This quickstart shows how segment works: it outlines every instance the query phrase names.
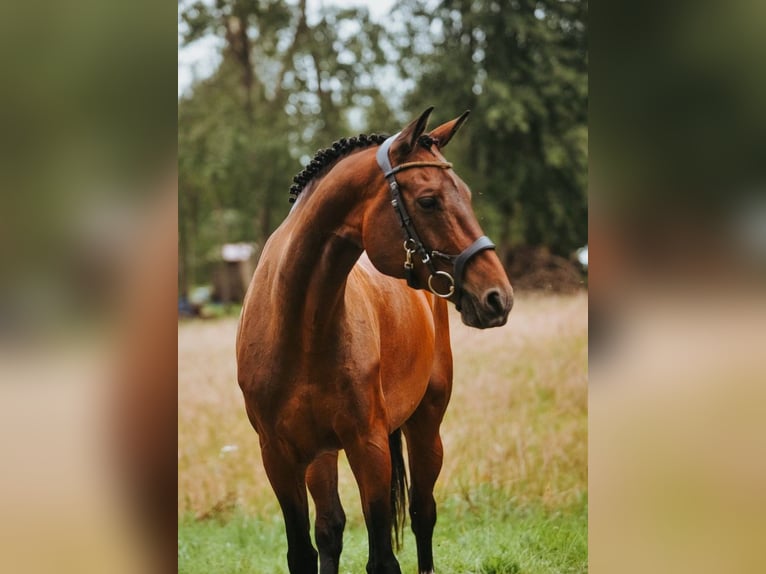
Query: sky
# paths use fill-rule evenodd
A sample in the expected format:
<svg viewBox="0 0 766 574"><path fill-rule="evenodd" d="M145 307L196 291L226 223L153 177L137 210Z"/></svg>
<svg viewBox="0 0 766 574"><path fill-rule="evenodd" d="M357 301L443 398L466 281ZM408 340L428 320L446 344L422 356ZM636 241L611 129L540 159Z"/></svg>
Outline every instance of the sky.
<svg viewBox="0 0 766 574"><path fill-rule="evenodd" d="M214 71L220 60L219 51L223 41L220 37L209 36L195 42L189 46L178 48L178 92L179 96L187 90L195 76L201 78L207 77ZM348 7L365 6L369 9L372 20L379 21L388 14L395 0L307 0L307 17L310 24L317 15L322 6L331 6Z"/></svg>

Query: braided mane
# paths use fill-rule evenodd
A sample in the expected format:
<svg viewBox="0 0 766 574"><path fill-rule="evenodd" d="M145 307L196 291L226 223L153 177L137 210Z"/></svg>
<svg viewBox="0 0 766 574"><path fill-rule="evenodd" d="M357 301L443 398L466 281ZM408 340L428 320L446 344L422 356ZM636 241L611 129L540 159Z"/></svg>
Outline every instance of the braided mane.
<svg viewBox="0 0 766 574"><path fill-rule="evenodd" d="M308 183L340 159L355 150L373 145L380 145L387 139L388 135L378 134L361 134L355 137L343 138L333 143L330 147L318 150L309 164L293 178L293 184L290 189L290 203L294 203L298 196Z"/></svg>
<svg viewBox="0 0 766 574"><path fill-rule="evenodd" d="M327 148L317 150L313 158L305 168L293 178L293 184L290 189L289 203L294 203L301 192L312 180L340 159L355 150L383 143L389 136L382 134L361 134L353 137L340 139ZM437 141L423 134L419 139L419 144L428 149Z"/></svg>

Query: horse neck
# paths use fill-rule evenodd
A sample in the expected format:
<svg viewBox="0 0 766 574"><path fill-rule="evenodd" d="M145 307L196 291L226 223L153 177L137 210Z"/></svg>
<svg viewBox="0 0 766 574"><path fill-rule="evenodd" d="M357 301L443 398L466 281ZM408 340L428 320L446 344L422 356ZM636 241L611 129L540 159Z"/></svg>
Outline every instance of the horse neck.
<svg viewBox="0 0 766 574"><path fill-rule="evenodd" d="M367 158L367 149L339 162L329 173L315 183L290 216L285 230L288 238L282 250L276 289L281 293L285 309L291 309L300 316L292 318L292 324L300 325L301 337L312 333L321 338L342 315L344 295L347 277L362 252L361 227L367 199L366 192L374 187L372 183L377 169L373 159Z"/></svg>

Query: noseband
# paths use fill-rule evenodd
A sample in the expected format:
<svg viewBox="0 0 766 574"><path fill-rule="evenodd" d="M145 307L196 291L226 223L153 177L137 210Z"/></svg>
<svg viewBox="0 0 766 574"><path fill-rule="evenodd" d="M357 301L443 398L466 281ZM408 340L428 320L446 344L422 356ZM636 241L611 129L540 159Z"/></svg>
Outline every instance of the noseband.
<svg viewBox="0 0 766 574"><path fill-rule="evenodd" d="M460 311L460 296L462 292L464 267L470 259L482 251L495 248L494 243L486 236L481 236L457 255L453 255L428 249L419 238L405 205L395 176L398 172L408 169L424 167L435 167L449 170L453 164L446 162L436 162L420 161L404 163L392 168L388 154L390 146L399 134L395 134L384 141L378 150L376 156L377 162L389 184L392 205L399 219L405 238L404 244L405 256L404 268L407 282L410 287L417 288L412 259L413 254L417 253L430 272L428 287L431 292L440 298L448 298L456 293L456 307ZM437 270L433 262L434 256L453 263L453 273ZM433 285L434 277L442 277L449 282L448 292L439 292Z"/></svg>

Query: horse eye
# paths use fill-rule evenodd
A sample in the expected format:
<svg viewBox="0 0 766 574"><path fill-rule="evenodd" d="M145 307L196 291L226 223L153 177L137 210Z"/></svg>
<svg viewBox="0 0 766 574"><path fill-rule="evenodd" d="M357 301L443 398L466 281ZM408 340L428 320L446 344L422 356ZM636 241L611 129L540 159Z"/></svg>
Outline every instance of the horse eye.
<svg viewBox="0 0 766 574"><path fill-rule="evenodd" d="M419 207L425 211L432 211L436 208L437 204L436 198L428 196L430 197L421 197L416 200Z"/></svg>

